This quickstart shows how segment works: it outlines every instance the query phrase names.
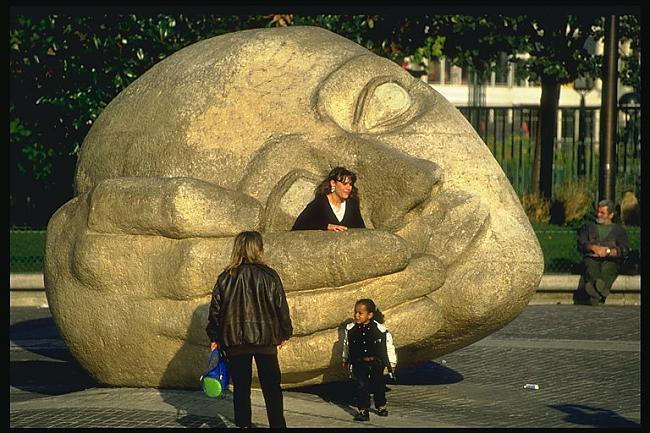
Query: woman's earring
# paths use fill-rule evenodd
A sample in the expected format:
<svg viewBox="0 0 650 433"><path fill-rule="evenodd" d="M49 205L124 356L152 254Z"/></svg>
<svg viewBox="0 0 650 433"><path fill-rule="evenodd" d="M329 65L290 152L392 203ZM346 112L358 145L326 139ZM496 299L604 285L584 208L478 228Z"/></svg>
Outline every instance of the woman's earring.
<svg viewBox="0 0 650 433"><path fill-rule="evenodd" d="M332 191L330 192L334 192L335 190L335 186L331 186L330 190Z"/></svg>

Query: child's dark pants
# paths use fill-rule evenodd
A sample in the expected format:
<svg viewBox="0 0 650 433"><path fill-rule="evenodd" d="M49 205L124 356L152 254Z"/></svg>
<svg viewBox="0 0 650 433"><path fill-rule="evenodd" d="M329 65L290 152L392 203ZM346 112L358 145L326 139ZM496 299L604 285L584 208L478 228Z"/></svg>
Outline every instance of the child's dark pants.
<svg viewBox="0 0 650 433"><path fill-rule="evenodd" d="M353 364L353 372L357 382L357 405L358 409L370 409L370 393L374 394L375 407L380 407L386 405L385 389L385 385L383 377L383 372L384 368L383 363L380 359L375 358L371 361L361 361Z"/></svg>

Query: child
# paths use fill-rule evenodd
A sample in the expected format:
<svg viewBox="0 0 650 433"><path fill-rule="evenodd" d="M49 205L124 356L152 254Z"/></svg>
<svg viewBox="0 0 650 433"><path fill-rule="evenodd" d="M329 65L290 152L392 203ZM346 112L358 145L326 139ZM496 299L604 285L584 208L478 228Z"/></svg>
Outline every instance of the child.
<svg viewBox="0 0 650 433"><path fill-rule="evenodd" d="M369 421L370 393L374 394L375 407L379 416L389 416L386 408L385 385L383 377L383 370L387 367L391 375L397 363L397 359L391 335L383 324L385 318L371 299L361 299L356 302L354 310L354 322L347 325L343 342L343 368L352 367L352 373L357 382L357 405L358 411L353 419L357 421Z"/></svg>

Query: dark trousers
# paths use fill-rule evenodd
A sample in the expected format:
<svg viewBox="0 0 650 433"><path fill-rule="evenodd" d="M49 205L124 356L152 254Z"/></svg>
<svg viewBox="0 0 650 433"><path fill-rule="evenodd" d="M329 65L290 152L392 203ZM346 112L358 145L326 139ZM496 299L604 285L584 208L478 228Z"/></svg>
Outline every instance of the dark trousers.
<svg viewBox="0 0 650 433"><path fill-rule="evenodd" d="M355 362L353 365L353 373L356 379L357 406L359 410L369 409L370 405L370 394L372 393L374 396L375 407L380 407L386 405L385 388L383 373L384 367L382 361L378 360L368 362Z"/></svg>
<svg viewBox="0 0 650 433"><path fill-rule="evenodd" d="M619 273L619 267L617 261L599 258L585 257L583 261L585 268L584 280L585 285L590 284L603 299L607 297L613 284ZM602 280L602 283L596 284L597 280Z"/></svg>
<svg viewBox="0 0 650 433"><path fill-rule="evenodd" d="M239 427L251 427L251 393L252 371L252 358L255 358L259 379L265 402L268 420L270 428L286 428L286 423L283 412L283 397L281 387L281 373L276 354L272 355L248 353L229 357L229 367L234 389L234 404L235 424Z"/></svg>

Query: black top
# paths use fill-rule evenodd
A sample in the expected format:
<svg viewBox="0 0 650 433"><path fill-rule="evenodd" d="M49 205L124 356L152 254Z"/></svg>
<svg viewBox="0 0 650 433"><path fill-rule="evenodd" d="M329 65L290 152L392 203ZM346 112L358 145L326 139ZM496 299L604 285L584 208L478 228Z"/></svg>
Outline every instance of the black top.
<svg viewBox="0 0 650 433"><path fill-rule="evenodd" d="M349 351L349 358L351 363L360 362L363 357L375 357L381 359L385 366L390 366L387 351L386 332L379 331L376 321L372 320L367 324L355 324L352 328L347 330L347 336Z"/></svg>
<svg viewBox="0 0 650 433"><path fill-rule="evenodd" d="M358 201L351 199L346 200L346 210L342 222L337 219L330 205L326 195L322 194L315 197L304 209L297 218L291 230L327 230L327 225L330 224L342 225L351 228L366 228L365 224L361 215Z"/></svg>

